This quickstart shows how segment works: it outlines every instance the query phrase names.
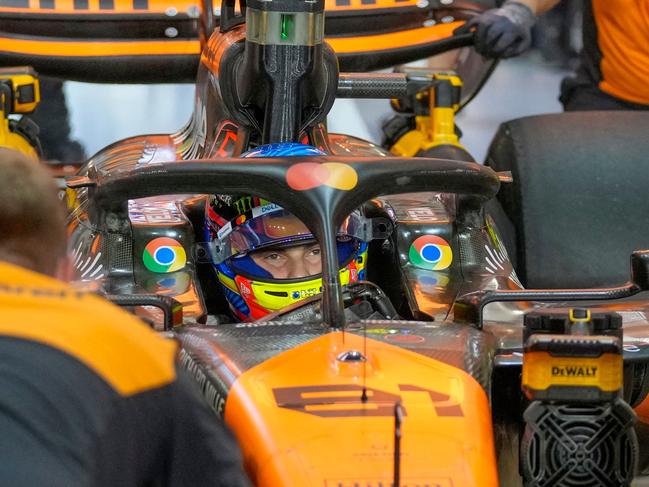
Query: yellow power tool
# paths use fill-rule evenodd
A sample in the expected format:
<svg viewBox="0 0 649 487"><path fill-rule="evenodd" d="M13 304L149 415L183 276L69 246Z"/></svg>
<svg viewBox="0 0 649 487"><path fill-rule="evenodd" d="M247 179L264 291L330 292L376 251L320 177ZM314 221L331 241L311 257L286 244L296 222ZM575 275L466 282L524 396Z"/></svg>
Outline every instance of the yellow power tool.
<svg viewBox="0 0 649 487"><path fill-rule="evenodd" d="M12 116L30 113L34 111L40 100L40 93L38 77L33 69L26 67L0 69L0 147L16 150L38 160L40 153L40 145L38 139L38 127L31 119L24 117L17 118Z"/></svg>

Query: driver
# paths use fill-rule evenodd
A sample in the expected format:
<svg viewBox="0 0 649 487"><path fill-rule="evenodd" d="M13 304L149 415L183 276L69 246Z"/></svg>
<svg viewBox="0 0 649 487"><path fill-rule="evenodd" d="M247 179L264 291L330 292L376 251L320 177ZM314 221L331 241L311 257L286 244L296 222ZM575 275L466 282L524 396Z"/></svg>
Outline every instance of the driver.
<svg viewBox="0 0 649 487"><path fill-rule="evenodd" d="M270 313L320 293L322 286L322 267L320 247L304 223L279 206L256 197L215 195L208 201L206 209L206 237L211 244L214 267L234 316L243 321L260 320ZM338 254L341 284L346 285L364 279L367 250L367 245L353 235L360 222L360 213L353 213L342 225L338 234ZM278 144L260 148L242 157L269 157L303 155L324 155L320 150L300 144Z"/></svg>

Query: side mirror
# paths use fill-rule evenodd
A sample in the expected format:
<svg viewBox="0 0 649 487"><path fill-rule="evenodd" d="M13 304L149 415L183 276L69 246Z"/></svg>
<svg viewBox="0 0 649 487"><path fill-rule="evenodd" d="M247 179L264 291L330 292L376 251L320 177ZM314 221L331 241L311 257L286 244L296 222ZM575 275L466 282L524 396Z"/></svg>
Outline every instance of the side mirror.
<svg viewBox="0 0 649 487"><path fill-rule="evenodd" d="M649 250L637 250L631 253L631 282L641 290L645 291L649 290Z"/></svg>

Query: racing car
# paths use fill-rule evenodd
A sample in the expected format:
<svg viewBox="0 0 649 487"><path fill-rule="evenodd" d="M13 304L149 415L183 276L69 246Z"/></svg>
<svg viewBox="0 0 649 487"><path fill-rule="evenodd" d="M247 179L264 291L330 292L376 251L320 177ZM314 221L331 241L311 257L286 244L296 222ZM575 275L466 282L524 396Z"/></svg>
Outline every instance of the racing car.
<svg viewBox="0 0 649 487"><path fill-rule="evenodd" d="M177 134L142 136L115 143L92 157L77 176L68 180L71 250L81 279L101 282L107 297L142 314L181 342L181 360L196 378L216 414L222 416L240 441L249 475L256 485L499 485L517 481L519 467L526 485L630 485L638 462L638 441L632 408L646 397L648 355L642 340L632 353L622 347L625 334L647 339L649 322L624 310L646 310L646 303L613 302L649 289L649 252L634 252L630 282L613 288L558 290L522 288L493 218L484 208L510 176L470 162L443 158L400 158L369 142L327 132L323 121L335 95L397 99L450 86L439 75L391 74L339 74L335 55L323 39L323 3L287 1L246 3L246 29L231 2L222 5L219 30L206 41L199 69L195 110L191 122ZM288 243L318 244L321 276L283 280L249 277L256 253ZM425 54L470 44L471 38L455 38L427 46ZM238 210L231 220L220 211L225 207ZM537 303L573 302L557 307ZM290 303L275 310L272 302Z"/></svg>

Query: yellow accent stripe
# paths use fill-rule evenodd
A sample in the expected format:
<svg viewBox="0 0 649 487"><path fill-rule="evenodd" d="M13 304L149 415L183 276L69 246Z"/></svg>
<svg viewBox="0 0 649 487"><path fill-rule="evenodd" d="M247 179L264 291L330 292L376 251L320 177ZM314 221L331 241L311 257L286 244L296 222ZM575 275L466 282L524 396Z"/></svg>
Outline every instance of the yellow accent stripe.
<svg viewBox="0 0 649 487"><path fill-rule="evenodd" d="M220 272L217 273L219 281L225 286L225 287L232 291L236 293L239 293L239 291L235 281L224 274Z"/></svg>
<svg viewBox="0 0 649 487"><path fill-rule="evenodd" d="M60 282L45 276L0 262L0 308L2 312L0 323L0 334L39 342L61 350L79 360L99 375L120 394L126 396L163 386L175 380L175 368L176 344L158 335L132 315L93 295L80 293Z"/></svg>
<svg viewBox="0 0 649 487"><path fill-rule="evenodd" d="M570 309L569 312L569 318L572 323L587 322L591 321L591 313L589 309L586 309L586 317L584 318L575 318L574 313L575 309Z"/></svg>

